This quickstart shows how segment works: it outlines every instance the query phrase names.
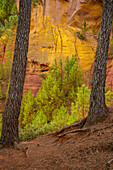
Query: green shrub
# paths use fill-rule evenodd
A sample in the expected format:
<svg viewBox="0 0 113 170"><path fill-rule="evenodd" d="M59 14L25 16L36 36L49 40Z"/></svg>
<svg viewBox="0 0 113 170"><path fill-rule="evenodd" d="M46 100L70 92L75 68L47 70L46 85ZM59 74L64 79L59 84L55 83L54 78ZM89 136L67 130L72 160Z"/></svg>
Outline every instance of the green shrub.
<svg viewBox="0 0 113 170"><path fill-rule="evenodd" d="M75 115L69 115L67 108L63 106L62 105L58 111L57 109L57 114L53 116L53 120L49 123L47 123L47 121L46 117L43 113L42 111L37 113L37 115L35 116L33 121L24 128L20 128L19 133L20 139L23 141L25 141L37 136L46 134L57 130L61 128L66 125L68 125L74 122L76 119Z"/></svg>
<svg viewBox="0 0 113 170"><path fill-rule="evenodd" d="M88 30L88 26L87 28L88 24L87 25L86 20L83 20L85 21L81 24L82 26L82 31L80 31L82 32L78 31L76 33L78 37L79 38L84 40L86 36L86 31Z"/></svg>
<svg viewBox="0 0 113 170"><path fill-rule="evenodd" d="M52 119L48 124L47 122L47 118L43 112L43 110L39 110L35 115L34 114L32 118L27 124L27 120L26 122L26 126L23 127L25 128L20 128L20 139L24 141L27 140L28 140L34 137L48 133L58 130L64 126L74 123L77 120L82 118L87 115L89 107L90 95L90 89L83 84L81 87L78 87L78 92L76 93L77 97L74 102L71 103L71 114L69 114L67 106L64 106L62 103L61 107L57 108L56 111L52 117ZM108 105L112 104L113 98L113 92L110 92L109 88L107 86L105 95L106 97L106 101L107 105ZM25 99L28 100L28 99L29 98ZM26 104L26 101L25 102Z"/></svg>
<svg viewBox="0 0 113 170"><path fill-rule="evenodd" d="M0 22L3 23L6 18L7 20L9 16L14 15L17 13L16 1L14 0L0 0Z"/></svg>
<svg viewBox="0 0 113 170"><path fill-rule="evenodd" d="M42 86L39 90L36 97L36 109L39 110L43 110L43 112L46 116L47 117L47 121L49 122L51 121L53 116L57 113L57 109L59 109L62 105L67 106L69 107L76 97L77 87L81 85L82 80L82 72L80 68L78 68L77 60L76 55L71 57L73 58L69 61L69 60L68 56L65 62L64 68L62 67L62 63L61 59L57 65L57 61L55 59L55 63L52 67L52 69L46 79L42 84Z"/></svg>
<svg viewBox="0 0 113 170"><path fill-rule="evenodd" d="M78 31L76 33L78 37L79 38L83 40L85 39L84 34L82 32Z"/></svg>
<svg viewBox="0 0 113 170"><path fill-rule="evenodd" d="M112 93L109 89L105 94L105 97L106 105L109 106L113 104L113 91Z"/></svg>
<svg viewBox="0 0 113 170"><path fill-rule="evenodd" d="M90 97L90 89L88 89L88 87L83 84L81 87L78 87L77 98L75 101L75 105L72 101L71 110L72 108L72 114L75 114L77 119L83 118L83 117L87 116L88 111L89 107Z"/></svg>
<svg viewBox="0 0 113 170"><path fill-rule="evenodd" d="M76 55L71 57L73 58L69 62L69 58L66 59L64 67L63 69L62 62L61 59L58 64L56 60L55 59L55 64L52 65L52 68L49 73L45 81L43 81L42 86L39 90L35 99L31 91L31 90L27 93L29 94L24 94L22 101L20 115L19 119L20 129L20 135L22 140L25 140L31 137L37 136L43 134L57 130L61 128L66 125L73 123L76 119L76 115L73 113L70 115L68 112L68 108L71 107L71 102L74 102L75 99L77 95L76 96L78 86L80 86L82 81L81 79L82 75L82 72L80 68L78 68L77 60ZM23 133L24 137L21 137Z"/></svg>
<svg viewBox="0 0 113 170"><path fill-rule="evenodd" d="M19 121L19 126L22 127L28 126L28 125L34 118L35 113L34 115L33 112L34 114L34 110L33 106L35 102L34 93L33 95L31 88L26 95L26 93L25 93L22 99L20 112Z"/></svg>
<svg viewBox="0 0 113 170"><path fill-rule="evenodd" d="M2 36L5 31L6 38L5 36L5 40L3 40L3 43L6 43L9 37L12 35L14 26L16 26L18 20L18 16L16 15L12 15L10 16L9 17L9 18L4 20L4 24L0 24L0 38Z"/></svg>

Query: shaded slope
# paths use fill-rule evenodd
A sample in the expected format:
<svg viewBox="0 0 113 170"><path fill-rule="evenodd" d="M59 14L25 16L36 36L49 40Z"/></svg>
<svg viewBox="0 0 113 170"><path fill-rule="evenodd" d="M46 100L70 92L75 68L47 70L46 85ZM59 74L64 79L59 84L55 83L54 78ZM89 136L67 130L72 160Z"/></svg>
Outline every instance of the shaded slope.
<svg viewBox="0 0 113 170"><path fill-rule="evenodd" d="M40 136L28 142L23 142L20 144L21 148L21 150L12 149L12 148L8 149L4 149L0 150L0 170L13 169L21 170L25 169L34 170L38 169L43 170L49 169L48 170L54 169L59 170L93 170L97 169L100 170L105 169L106 165L107 162L113 158L113 113L112 111L113 107L111 107L111 111L107 120L91 127L89 132L80 134L80 133L77 134L71 133L62 138L56 142L53 142L57 137L56 133L47 134L47 135ZM110 170L112 170L113 166L113 164L110 165Z"/></svg>

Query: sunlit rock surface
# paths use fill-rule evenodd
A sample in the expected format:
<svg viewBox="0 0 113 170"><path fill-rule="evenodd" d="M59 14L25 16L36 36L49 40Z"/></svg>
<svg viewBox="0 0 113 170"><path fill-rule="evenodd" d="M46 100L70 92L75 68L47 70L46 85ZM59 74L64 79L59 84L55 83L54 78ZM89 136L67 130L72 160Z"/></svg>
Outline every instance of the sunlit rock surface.
<svg viewBox="0 0 113 170"><path fill-rule="evenodd" d="M24 88L24 92L27 92L29 88L32 88L33 92L36 93L38 88L40 87L43 80L40 76L39 72L40 72L42 66L47 72L46 68L51 66L51 65L56 57L58 62L60 58L64 62L68 55L70 59L72 55L77 54L78 60L80 65L84 71L85 77L85 81L87 85L91 83L92 71L94 59L97 43L98 32L99 28L102 9L102 3L100 3L89 1L79 0L75 2L75 8L71 4L69 8L69 2L64 0L47 0L45 11L45 16L43 16L43 9L41 5L34 8L32 6L31 21L31 28L29 40L28 62L33 64L28 64L26 78ZM84 18L88 25L89 30L86 32L86 36L84 40L78 39L76 32L78 31L82 32L82 25L80 25L84 22ZM14 49L15 33L11 38L7 40L6 49L4 55L5 59L10 50L13 52ZM112 80L111 76L112 70L112 57L109 61L108 65L109 69L107 73L107 85L109 80ZM4 45L5 44L0 42L0 59L3 55ZM67 24L72 15L75 11L75 15L73 16L72 23L67 25ZM1 37L3 43L3 39L7 37L4 34L4 37ZM72 7L74 9L71 11Z"/></svg>
<svg viewBox="0 0 113 170"><path fill-rule="evenodd" d="M79 63L83 68L88 70L92 66L94 59L95 51L97 43L97 40L91 34L87 33L86 36L85 40L82 40L77 37L76 32L78 31L82 31L75 27L71 27L65 24L57 23L56 25L55 22L51 20L51 17L47 16L45 16L43 21L43 11L41 6L37 6L39 7L32 9L31 26L30 38L29 45L28 59L30 60L37 61L44 64L49 64L51 65L54 61L55 57L58 61L61 57L63 63L68 55L70 59L70 57L76 53L79 59ZM55 3L52 7L54 8ZM55 14L56 14L56 10L54 9L55 10ZM37 21L36 25L35 21Z"/></svg>

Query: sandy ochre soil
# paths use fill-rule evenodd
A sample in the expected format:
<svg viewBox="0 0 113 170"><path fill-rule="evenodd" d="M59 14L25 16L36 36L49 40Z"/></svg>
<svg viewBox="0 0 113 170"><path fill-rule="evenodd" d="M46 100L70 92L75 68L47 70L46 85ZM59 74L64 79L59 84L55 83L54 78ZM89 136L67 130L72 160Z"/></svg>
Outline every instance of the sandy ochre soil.
<svg viewBox="0 0 113 170"><path fill-rule="evenodd" d="M84 132L72 133L70 133L60 138L58 137L58 133L55 132L35 138L30 141L26 142L22 142L18 145L22 148L18 149L12 148L5 148L0 150L0 170L105 170L106 166L106 163L113 159L113 107L110 107L110 111L109 116L106 120L93 126L89 127L87 127L88 131ZM110 164L109 170L113 170L113 162L112 160ZM75 128L67 130L75 130L73 129Z"/></svg>

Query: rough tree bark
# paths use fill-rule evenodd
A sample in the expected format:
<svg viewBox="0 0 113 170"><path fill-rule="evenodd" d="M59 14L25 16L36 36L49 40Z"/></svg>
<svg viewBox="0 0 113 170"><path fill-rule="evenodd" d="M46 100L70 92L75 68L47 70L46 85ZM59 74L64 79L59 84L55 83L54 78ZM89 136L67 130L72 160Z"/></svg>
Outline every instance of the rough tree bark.
<svg viewBox="0 0 113 170"><path fill-rule="evenodd" d="M113 11L113 0L104 0L103 5L103 9L102 13L100 30L99 35L98 43L96 53L95 55L94 68L92 80L92 85L91 90L90 101L89 114L88 112L87 122L88 124L92 124L97 122L103 119L107 116L107 113L108 109L105 103L105 88L106 72L107 58L108 56L109 42L111 30L112 21Z"/></svg>
<svg viewBox="0 0 113 170"><path fill-rule="evenodd" d="M2 134L1 138L3 146L9 146L14 145L15 142L19 142L18 129L18 119L20 111L21 102L23 90L25 76L26 70L26 65L28 48L29 36L30 28L31 8L31 0L20 0L19 7L18 23L17 30L15 45L15 46L12 69L10 83L8 96L3 117Z"/></svg>

